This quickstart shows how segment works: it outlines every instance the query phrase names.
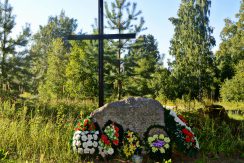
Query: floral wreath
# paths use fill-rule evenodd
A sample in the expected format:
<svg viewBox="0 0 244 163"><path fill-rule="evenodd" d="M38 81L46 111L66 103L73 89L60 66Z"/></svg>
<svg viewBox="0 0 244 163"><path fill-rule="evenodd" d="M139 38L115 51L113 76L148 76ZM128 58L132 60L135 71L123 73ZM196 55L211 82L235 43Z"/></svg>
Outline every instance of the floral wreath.
<svg viewBox="0 0 244 163"><path fill-rule="evenodd" d="M165 131L165 130L164 126L158 125L151 125L147 130L144 135L145 135L145 142L146 150L148 153L150 158L155 161L159 162L166 161L170 159L171 159L172 151L171 142L170 138L166 135L162 133L158 134L155 134L151 136L149 136L149 134L151 130L156 128L161 129Z"/></svg>
<svg viewBox="0 0 244 163"><path fill-rule="evenodd" d="M176 144L179 151L183 152L190 156L194 156L199 150L200 149L199 144L197 138L194 134L191 129L187 124L187 122L183 116L182 115L178 115L172 110L166 110L165 108L165 120L168 132L171 137Z"/></svg>
<svg viewBox="0 0 244 163"><path fill-rule="evenodd" d="M123 127L118 124L109 120L104 126L102 136L101 134L101 139L99 140L99 144L98 148L100 156L101 156L104 158L106 157L111 159L117 152L117 149L122 145L123 131ZM107 157L108 156L110 157Z"/></svg>
<svg viewBox="0 0 244 163"><path fill-rule="evenodd" d="M134 132L130 130L127 130L124 134L123 145L122 149L123 155L125 155L126 158L129 159L135 154L137 154L141 153L142 148L141 143L141 139L140 141L139 135Z"/></svg>
<svg viewBox="0 0 244 163"><path fill-rule="evenodd" d="M74 132L72 140L72 148L74 152L84 156L87 155L95 155L97 151L99 136L100 134L98 125L92 121L90 117L86 117L88 118L80 119L78 120L75 126Z"/></svg>

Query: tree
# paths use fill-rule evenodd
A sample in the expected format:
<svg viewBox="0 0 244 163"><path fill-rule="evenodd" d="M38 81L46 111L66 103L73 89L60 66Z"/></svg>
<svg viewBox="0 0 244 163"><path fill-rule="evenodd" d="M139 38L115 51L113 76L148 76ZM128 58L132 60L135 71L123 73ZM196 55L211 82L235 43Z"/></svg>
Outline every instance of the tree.
<svg viewBox="0 0 244 163"><path fill-rule="evenodd" d="M66 85L66 89L68 96L68 97L78 99L92 99L98 96L98 81L97 74L98 64L96 56L97 52L93 53L89 53L95 49L89 49L92 47L89 43L95 43L94 41L90 42L84 42L79 41L79 42L75 41L77 42L72 42L72 46L69 58L69 62L66 68L66 79L67 77Z"/></svg>
<svg viewBox="0 0 244 163"><path fill-rule="evenodd" d="M65 80L66 82L65 75L65 71L67 63L68 57L67 50L64 45L64 43L61 38L54 40L53 41L50 48L48 52L47 61L48 61L48 65L46 77L42 84L40 84L39 89L39 94L42 100L46 101L51 99L52 100L62 99L64 97L65 93Z"/></svg>
<svg viewBox="0 0 244 163"><path fill-rule="evenodd" d="M66 16L64 11L61 11L60 15L58 16L51 16L49 17L47 25L43 26L40 26L40 28L38 32L33 36L33 44L31 48L31 56L32 60L31 73L32 73L34 77L32 83L33 81L33 93L37 93L37 89L39 85L45 78L46 72L47 74L48 64L47 55L51 45L52 45L52 41L57 38L62 38L66 36L70 35L74 33L77 27L77 20ZM69 45L68 40L63 43L67 48Z"/></svg>
<svg viewBox="0 0 244 163"><path fill-rule="evenodd" d="M233 79L225 80L225 81L222 85L220 92L221 92L221 96L223 101L236 101L243 102L244 100L244 65L244 60L243 60L239 62L239 63L235 68L235 75L231 78Z"/></svg>
<svg viewBox="0 0 244 163"><path fill-rule="evenodd" d="M136 3L131 4L130 2L126 2L126 0L116 0L115 2L111 2L111 6L110 9L108 5L105 1L105 14L107 21L107 25L106 27L111 30L118 34L129 33L133 32L138 33L145 29L143 26L145 22L142 16L139 21L137 20L140 15L142 12L136 10ZM115 71L109 73L115 77L113 78L110 77L111 80L108 82L112 82L115 88L116 88L115 92L117 93L117 98L120 99L123 93L122 88L125 77L122 71L124 62L123 59L123 54L125 54L127 50L125 50L131 47L129 46L133 43L132 42L131 40L121 40L119 39L118 41L112 40L109 41L108 45L110 45L111 49L114 50L114 55L116 56L109 56L116 59L110 64L115 68L110 69Z"/></svg>
<svg viewBox="0 0 244 163"><path fill-rule="evenodd" d="M127 85L123 86L125 87L125 91L127 95L139 96L143 96L147 95L152 97L154 93L154 89L149 85L152 79L153 79L153 75L157 70L158 66L159 68L159 63L160 57L158 49L158 45L155 39L152 35L143 35L145 36L140 36L135 42L135 43L131 45L132 47L127 55L125 55L125 64L124 64L126 80Z"/></svg>
<svg viewBox="0 0 244 163"><path fill-rule="evenodd" d="M15 39L11 35L13 31L15 24L15 16L11 14L13 9L11 6L8 2L8 0L5 0L4 3L0 2L0 58L1 58L0 62L1 64L0 71L1 96L3 97L10 93L11 94L16 96L17 95L22 92L21 91L21 90L26 89L26 82L22 80L18 77L24 76L22 75L26 73L26 66L25 68L26 58L26 54L27 52L25 48L28 42L28 38L30 37L30 29L28 25L25 26L19 36Z"/></svg>
<svg viewBox="0 0 244 163"><path fill-rule="evenodd" d="M209 96L213 90L213 80L215 75L214 73L213 54L211 49L215 44L215 40L212 35L213 29L209 25L209 19L210 11L209 9L211 4L211 0L182 0L180 7L178 11L178 18L170 18L170 20L175 27L174 31L174 35L171 41L170 53L175 59L171 64L173 70L172 74L178 84L177 92L179 99L185 95L189 96L190 98L194 98L198 97L199 100L201 100L204 92Z"/></svg>
<svg viewBox="0 0 244 163"><path fill-rule="evenodd" d="M221 36L222 41L220 45L219 49L216 53L216 58L219 71L219 77L221 82L222 82L227 79L231 79L235 74L235 67L240 61L244 60L244 53L243 49L244 45L244 30L243 32L244 24L243 25L244 17L244 0L242 0L239 13L235 15L238 20L237 22L234 22L229 19L225 19L225 26L222 31L220 36Z"/></svg>

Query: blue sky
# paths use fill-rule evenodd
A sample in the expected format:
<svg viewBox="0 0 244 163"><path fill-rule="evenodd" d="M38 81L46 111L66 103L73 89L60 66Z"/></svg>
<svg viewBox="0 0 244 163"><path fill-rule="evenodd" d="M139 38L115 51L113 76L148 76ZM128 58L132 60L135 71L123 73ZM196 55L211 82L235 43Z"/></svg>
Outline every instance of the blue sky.
<svg viewBox="0 0 244 163"><path fill-rule="evenodd" d="M82 30L84 32L91 33L92 29L91 26L94 22L94 20L97 16L97 6L98 0L8 0L14 9L13 13L17 16L16 19L16 28L14 32L18 33L25 24L26 23L31 23L31 29L33 34L39 29L39 25L45 25L50 15L54 16L59 14L62 9L65 10L67 16L74 18L78 20L78 31ZM157 39L159 47L160 53L166 54L165 60L166 59L171 57L168 55L168 51L170 44L170 40L173 35L174 29L171 23L168 18L176 16L180 4L180 0L130 0L137 3L137 9L142 10L142 15L145 19L146 23L145 25L148 29L141 34L152 34ZM214 29L214 36L217 42L217 46L212 50L216 51L220 42L219 34L224 26L224 19L229 18L235 21L235 15L239 10L240 4L240 0L212 0L211 12L210 19L210 24ZM113 0L103 0L109 2Z"/></svg>

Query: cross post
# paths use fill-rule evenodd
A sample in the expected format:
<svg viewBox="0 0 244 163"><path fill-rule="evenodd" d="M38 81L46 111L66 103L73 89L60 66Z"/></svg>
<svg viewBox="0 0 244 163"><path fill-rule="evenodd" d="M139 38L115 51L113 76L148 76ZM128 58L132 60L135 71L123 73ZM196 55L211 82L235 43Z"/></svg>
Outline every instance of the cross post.
<svg viewBox="0 0 244 163"><path fill-rule="evenodd" d="M98 40L99 42L99 58L98 56L99 62L99 72L98 70L99 76L99 107L103 106L104 104L104 85L103 66L103 57L104 49L103 40L106 39L124 39L135 38L136 36L136 34L135 33L127 34L104 34L104 25L103 0L98 0L98 25L99 31L98 35L72 35L65 37L65 39L70 40Z"/></svg>

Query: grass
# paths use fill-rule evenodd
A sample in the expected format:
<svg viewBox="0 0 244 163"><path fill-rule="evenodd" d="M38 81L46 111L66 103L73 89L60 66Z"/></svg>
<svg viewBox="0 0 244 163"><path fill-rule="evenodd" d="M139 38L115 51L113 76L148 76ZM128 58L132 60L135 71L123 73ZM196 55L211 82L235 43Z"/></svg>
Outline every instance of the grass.
<svg viewBox="0 0 244 163"><path fill-rule="evenodd" d="M23 104L17 106L17 103L5 102L0 103L0 141L0 152L1 150L8 154L8 160L12 160L15 162L23 162L27 161L32 162L80 162L79 157L73 154L70 148L70 140L72 131L74 127L73 124L74 121L80 113L86 115L96 108L96 103L89 101L67 101L57 101L47 105L33 104L26 106ZM222 156L232 158L241 157L241 151L244 151L244 139L243 141L244 126L243 121L239 121L234 124L230 122L219 119L212 119L207 116L204 116L193 110L189 111L188 109L185 110L180 110L194 127L193 128L194 133L198 136L201 148L200 154L198 157L197 162L210 162L205 160Z"/></svg>

